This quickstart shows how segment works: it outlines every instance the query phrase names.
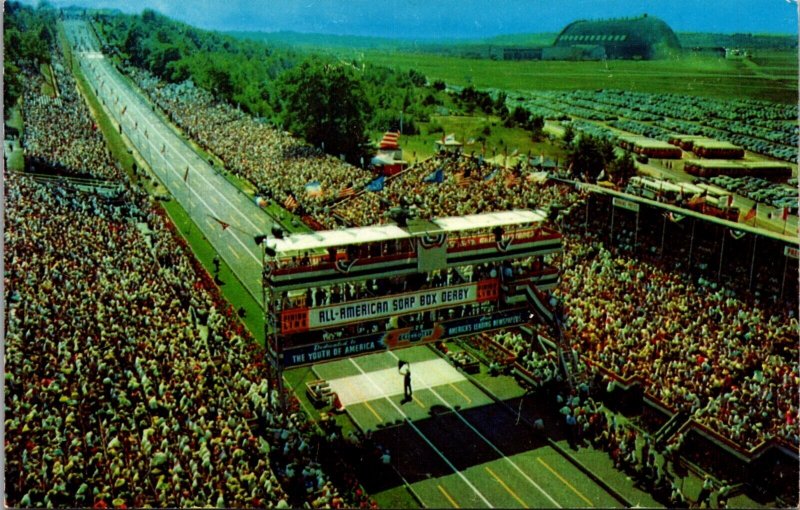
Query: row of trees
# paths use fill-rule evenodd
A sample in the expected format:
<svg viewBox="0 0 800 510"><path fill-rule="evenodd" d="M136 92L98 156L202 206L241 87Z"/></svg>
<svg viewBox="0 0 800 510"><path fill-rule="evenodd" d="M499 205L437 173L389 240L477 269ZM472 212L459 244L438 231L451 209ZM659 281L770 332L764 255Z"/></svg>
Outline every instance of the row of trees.
<svg viewBox="0 0 800 510"><path fill-rule="evenodd" d="M20 65L37 68L43 64L50 64L50 47L54 40L53 30L55 18L54 12L45 6L37 9L10 1L6 6L4 21L4 105L5 111L15 104L22 93L22 79Z"/></svg>

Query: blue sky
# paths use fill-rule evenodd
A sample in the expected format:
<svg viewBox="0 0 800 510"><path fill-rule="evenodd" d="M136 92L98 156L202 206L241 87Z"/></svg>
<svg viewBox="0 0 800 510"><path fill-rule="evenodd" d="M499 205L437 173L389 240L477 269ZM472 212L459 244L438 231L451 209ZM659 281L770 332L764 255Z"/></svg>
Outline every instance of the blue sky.
<svg viewBox="0 0 800 510"><path fill-rule="evenodd" d="M735 32L796 34L798 30L798 0L182 0L49 0L49 4L60 7L71 5L118 8L128 12L139 12L146 7L199 27L218 30L242 30L315 32L346 35L388 36L412 39L449 38L480 38L512 33L556 32L574 19L591 19L640 15L644 13L662 18L676 31ZM39 0L23 0L29 4L36 4Z"/></svg>

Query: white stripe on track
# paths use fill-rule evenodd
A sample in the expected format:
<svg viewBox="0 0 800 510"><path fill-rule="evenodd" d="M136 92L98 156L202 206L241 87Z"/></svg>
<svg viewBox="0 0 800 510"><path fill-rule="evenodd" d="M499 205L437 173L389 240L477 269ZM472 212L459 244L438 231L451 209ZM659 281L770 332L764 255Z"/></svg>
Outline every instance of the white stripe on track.
<svg viewBox="0 0 800 510"><path fill-rule="evenodd" d="M384 392L358 364L352 358L348 358L351 362L367 379L371 384L375 386L387 401L403 416L405 420L414 430L440 457L451 469L457 475L465 482L486 505L489 509L494 507L479 490L466 478L464 474L455 467L449 460L418 428L408 417L404 411L390 398Z"/></svg>

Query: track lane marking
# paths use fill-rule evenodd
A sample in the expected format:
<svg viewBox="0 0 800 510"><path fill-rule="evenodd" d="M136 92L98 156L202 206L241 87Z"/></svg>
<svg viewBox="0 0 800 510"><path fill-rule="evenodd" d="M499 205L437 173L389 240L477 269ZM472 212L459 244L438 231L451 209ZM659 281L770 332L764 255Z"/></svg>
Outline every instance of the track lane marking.
<svg viewBox="0 0 800 510"><path fill-rule="evenodd" d="M460 507L448 492L444 489L442 485L438 484L437 483L437 487L442 494L443 494L453 507L457 509L460 508Z"/></svg>
<svg viewBox="0 0 800 510"><path fill-rule="evenodd" d="M522 508L529 508L529 505L524 502L512 489L487 466L485 466L485 470L504 488L507 492L519 502Z"/></svg>
<svg viewBox="0 0 800 510"><path fill-rule="evenodd" d="M467 420L462 415L459 411L453 408L432 386L428 385L428 389L449 409L482 440L496 452L529 482L533 486L553 504L558 509L563 507L547 492L526 473L511 459L504 454L496 445L490 441ZM400 359L391 351L387 351L389 355L394 357L396 361Z"/></svg>
<svg viewBox="0 0 800 510"><path fill-rule="evenodd" d="M349 360L383 396L405 420L409 425L429 446L448 466L451 470L469 486L488 508L494 507L482 493L468 480L464 474L455 467L452 463L422 432L408 417L404 411L390 398L385 393L372 379L352 358L348 358Z"/></svg>
<svg viewBox="0 0 800 510"><path fill-rule="evenodd" d="M449 383L449 387L450 386L463 397L465 398L470 405L473 401L464 393L457 387L452 383Z"/></svg>
<svg viewBox="0 0 800 510"><path fill-rule="evenodd" d="M547 469L561 481L566 485L577 495L591 507L594 507L593 502L584 495L567 480L563 477L553 468L548 464L540 457L537 457L537 461L543 465Z"/></svg>

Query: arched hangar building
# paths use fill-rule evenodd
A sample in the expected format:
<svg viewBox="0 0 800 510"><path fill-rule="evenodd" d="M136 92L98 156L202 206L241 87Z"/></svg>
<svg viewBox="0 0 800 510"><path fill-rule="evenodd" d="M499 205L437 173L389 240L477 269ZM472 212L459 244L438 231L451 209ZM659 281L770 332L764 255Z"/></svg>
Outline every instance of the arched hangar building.
<svg viewBox="0 0 800 510"><path fill-rule="evenodd" d="M606 59L642 59L646 60L667 58L681 51L681 47L677 37L670 27L663 21L654 17L645 15L637 18L630 18L586 21L588 20L578 20L567 25L556 38L553 48L574 49L580 48L596 54L602 47Z"/></svg>

